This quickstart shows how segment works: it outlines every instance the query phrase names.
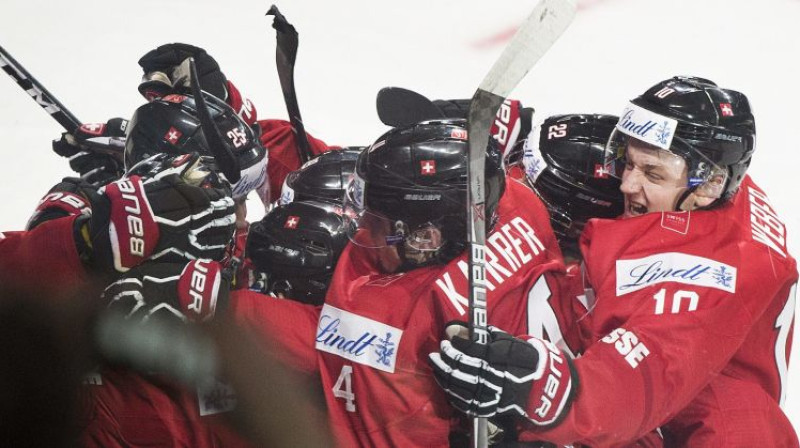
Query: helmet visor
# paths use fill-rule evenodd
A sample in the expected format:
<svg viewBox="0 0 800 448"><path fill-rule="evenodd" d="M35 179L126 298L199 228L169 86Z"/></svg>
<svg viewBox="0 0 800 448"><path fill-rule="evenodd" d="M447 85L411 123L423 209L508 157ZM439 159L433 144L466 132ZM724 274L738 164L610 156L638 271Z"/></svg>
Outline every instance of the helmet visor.
<svg viewBox="0 0 800 448"><path fill-rule="evenodd" d="M441 248L443 243L441 220L427 222L411 226L403 220L389 218L380 213L369 210L364 205L364 181L357 175L353 175L346 189L344 197L344 224L348 238L355 244L367 248L381 248L402 245L407 250L423 252L435 252Z"/></svg>

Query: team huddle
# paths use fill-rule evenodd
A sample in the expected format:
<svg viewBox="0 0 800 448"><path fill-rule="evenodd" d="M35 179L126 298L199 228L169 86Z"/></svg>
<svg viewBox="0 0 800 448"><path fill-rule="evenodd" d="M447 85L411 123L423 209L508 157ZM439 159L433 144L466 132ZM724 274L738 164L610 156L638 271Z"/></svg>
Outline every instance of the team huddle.
<svg viewBox="0 0 800 448"><path fill-rule="evenodd" d="M61 180L45 195L23 231L0 233L0 282L42 297L71 297L91 284L100 284L102 310L140 328L164 324L181 332L211 325L234 325L253 336L262 352L308 380L303 386L317 397L333 446L440 447L469 445L472 417L488 417L491 446L675 447L680 446L799 447L797 435L783 411L798 276L795 259L787 252L785 227L765 193L746 172L755 150L755 121L746 95L698 77L671 77L637 95L618 116L584 113L539 118L517 100L506 100L497 115L485 156L486 285L489 343L481 346L468 337L467 100L435 100L418 110L399 111L407 120L383 120L392 128L367 146L337 147L307 136L312 158L304 163L290 122L262 118L204 50L185 44L166 44L140 58L144 74L139 90L147 101L128 120L114 119L65 134L52 145L80 176ZM86 383L80 446L258 446L256 442L228 426L223 417L237 405L177 380L173 371L102 362ZM247 223L245 199L256 194L268 209L261 221ZM91 150L100 139L125 141L124 156ZM52 282L30 281L44 251ZM234 397L248 391L230 390L223 373L215 387Z"/></svg>

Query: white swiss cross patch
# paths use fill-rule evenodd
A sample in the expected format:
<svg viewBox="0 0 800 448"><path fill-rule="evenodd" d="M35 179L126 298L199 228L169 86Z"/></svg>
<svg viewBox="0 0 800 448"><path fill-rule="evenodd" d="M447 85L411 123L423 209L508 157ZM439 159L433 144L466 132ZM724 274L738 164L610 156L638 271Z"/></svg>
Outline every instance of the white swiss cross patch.
<svg viewBox="0 0 800 448"><path fill-rule="evenodd" d="M170 128L167 132L164 137L165 140L174 145L177 143L182 135L182 133L174 127L170 127Z"/></svg>
<svg viewBox="0 0 800 448"><path fill-rule="evenodd" d="M297 216L288 216L285 222L284 227L284 228L291 229L296 229L301 219Z"/></svg>
<svg viewBox="0 0 800 448"><path fill-rule="evenodd" d="M436 173L436 165L435 160L421 160L420 163L420 173L423 175L432 175Z"/></svg>
<svg viewBox="0 0 800 448"><path fill-rule="evenodd" d="M105 128L105 124L97 123L87 123L81 125L80 128L81 131L86 134L100 136L102 135Z"/></svg>
<svg viewBox="0 0 800 448"><path fill-rule="evenodd" d="M594 177L597 178L608 178L608 173L605 169L605 167L601 164L595 164L594 173Z"/></svg>

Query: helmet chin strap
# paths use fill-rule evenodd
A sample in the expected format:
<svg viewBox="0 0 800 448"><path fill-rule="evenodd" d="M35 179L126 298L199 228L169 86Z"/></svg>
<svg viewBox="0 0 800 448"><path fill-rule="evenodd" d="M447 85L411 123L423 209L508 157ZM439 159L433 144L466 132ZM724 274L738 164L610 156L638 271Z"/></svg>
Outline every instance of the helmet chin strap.
<svg viewBox="0 0 800 448"><path fill-rule="evenodd" d="M396 247L401 260L401 264L397 272L406 272L418 268L438 264L444 264L439 261L437 255L441 250L441 248L435 251L420 251L412 248L408 248L406 244L398 244Z"/></svg>
<svg viewBox="0 0 800 448"><path fill-rule="evenodd" d="M697 209L696 204L694 193L697 187L696 186L687 189L680 195L676 203L675 211L691 211Z"/></svg>
<svg viewBox="0 0 800 448"><path fill-rule="evenodd" d="M695 186L684 191L679 198L676 205L675 210L680 211L706 210L710 209L723 202L725 202L720 198L713 198L704 196L697 194L698 186ZM705 204L702 202L708 202Z"/></svg>

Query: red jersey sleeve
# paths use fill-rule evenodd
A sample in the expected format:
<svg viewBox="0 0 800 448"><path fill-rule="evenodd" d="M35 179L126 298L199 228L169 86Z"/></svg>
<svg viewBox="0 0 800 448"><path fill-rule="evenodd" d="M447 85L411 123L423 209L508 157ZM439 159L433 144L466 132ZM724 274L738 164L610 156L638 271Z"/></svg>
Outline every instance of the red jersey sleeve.
<svg viewBox="0 0 800 448"><path fill-rule="evenodd" d="M261 142L267 149L269 158L268 167L268 178L270 189L270 201L274 203L280 196L281 190L285 177L292 171L299 169L302 165L299 155L296 140L290 122L283 120L262 120L258 122L262 129ZM330 146L308 134L309 145L313 154L317 155L336 147Z"/></svg>
<svg viewBox="0 0 800 448"><path fill-rule="evenodd" d="M0 233L0 284L7 291L18 291L47 298L67 298L90 280L88 275L78 255L73 236L73 224L77 216L72 216L45 222L30 231L17 231Z"/></svg>

